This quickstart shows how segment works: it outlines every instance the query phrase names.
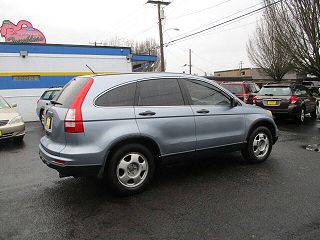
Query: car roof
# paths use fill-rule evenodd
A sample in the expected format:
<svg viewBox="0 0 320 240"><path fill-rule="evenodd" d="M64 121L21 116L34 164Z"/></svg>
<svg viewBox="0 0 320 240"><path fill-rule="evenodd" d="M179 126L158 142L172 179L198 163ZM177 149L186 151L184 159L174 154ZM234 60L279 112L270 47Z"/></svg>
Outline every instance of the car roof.
<svg viewBox="0 0 320 240"><path fill-rule="evenodd" d="M219 84L254 84L254 82L222 82Z"/></svg>

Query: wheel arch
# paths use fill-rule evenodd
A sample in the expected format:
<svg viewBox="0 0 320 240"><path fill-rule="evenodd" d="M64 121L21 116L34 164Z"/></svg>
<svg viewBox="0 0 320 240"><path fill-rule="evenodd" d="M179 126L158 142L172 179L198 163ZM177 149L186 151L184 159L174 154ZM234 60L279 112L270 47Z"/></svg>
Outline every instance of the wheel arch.
<svg viewBox="0 0 320 240"><path fill-rule="evenodd" d="M161 152L160 148L156 141L149 137L145 136L128 136L117 140L110 145L109 150L106 154L104 163L99 173L98 177L103 177L104 174L108 165L109 160L114 153L122 146L128 144L134 143L136 144L140 144L148 148L152 153L154 155L156 164L158 164L160 160Z"/></svg>
<svg viewBox="0 0 320 240"><path fill-rule="evenodd" d="M251 125L248 132L246 137L246 141L248 141L249 138L253 131L257 128L262 126L268 128L270 131L272 135L272 143L274 144L277 140L277 129L275 125L275 124L270 121L266 120L259 120Z"/></svg>

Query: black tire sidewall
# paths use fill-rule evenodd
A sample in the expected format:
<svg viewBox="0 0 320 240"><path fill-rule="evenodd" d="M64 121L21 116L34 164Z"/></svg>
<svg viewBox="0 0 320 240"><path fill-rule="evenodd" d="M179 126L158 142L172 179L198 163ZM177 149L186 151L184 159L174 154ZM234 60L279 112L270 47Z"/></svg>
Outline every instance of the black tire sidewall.
<svg viewBox="0 0 320 240"><path fill-rule="evenodd" d="M244 157L247 161L249 163L260 163L266 161L270 154L272 150L273 141L271 132L270 131L267 127L259 126L261 127L258 127L251 133L246 146L242 153ZM262 158L258 158L254 155L253 148L253 142L258 133L262 133L261 132L266 134L268 136L269 140L269 148L267 154Z"/></svg>
<svg viewBox="0 0 320 240"><path fill-rule="evenodd" d="M144 146L140 144L128 144L116 150L111 156L107 166L106 177L111 188L119 194L122 195L128 195L140 192L147 187L150 183L154 174L155 164L154 157L151 151ZM121 159L130 152L140 153L145 157L148 164L148 173L145 180L142 184L138 186L133 188L129 188L122 185L119 181L117 177L117 172L116 174L118 164Z"/></svg>

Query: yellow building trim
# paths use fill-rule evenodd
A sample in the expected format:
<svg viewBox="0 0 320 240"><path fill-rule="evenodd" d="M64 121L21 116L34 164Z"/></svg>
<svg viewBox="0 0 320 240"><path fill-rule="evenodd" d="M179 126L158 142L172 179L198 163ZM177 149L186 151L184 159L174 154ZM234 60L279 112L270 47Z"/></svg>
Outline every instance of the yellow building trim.
<svg viewBox="0 0 320 240"><path fill-rule="evenodd" d="M91 75L94 73L90 72L0 72L0 76L38 76L76 76L87 75ZM114 74L111 72L98 72L95 74Z"/></svg>

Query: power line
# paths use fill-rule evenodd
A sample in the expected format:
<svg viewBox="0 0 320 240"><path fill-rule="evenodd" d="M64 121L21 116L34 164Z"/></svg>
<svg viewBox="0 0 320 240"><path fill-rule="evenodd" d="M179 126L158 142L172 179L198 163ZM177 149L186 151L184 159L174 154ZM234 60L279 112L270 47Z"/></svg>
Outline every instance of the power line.
<svg viewBox="0 0 320 240"><path fill-rule="evenodd" d="M182 15L175 17L168 18L168 20L176 19L181 18L187 16L193 15L201 12L206 11L219 6L231 1L233 0L227 0L218 4L216 4L212 6L206 8L193 12L192 12Z"/></svg>
<svg viewBox="0 0 320 240"><path fill-rule="evenodd" d="M209 26L217 22L219 22L223 20L238 14L250 9L259 5L261 5L261 3L257 3L259 4L251 5L253 6L248 7L236 12L222 18L209 23L197 28L180 35L177 37L183 36L187 34L191 33L199 29L199 28L203 28L207 26Z"/></svg>
<svg viewBox="0 0 320 240"><path fill-rule="evenodd" d="M262 10L266 8L276 4L280 2L281 0L278 1L267 5L266 5L262 7L249 12L236 17L223 22L210 27L204 29L191 34L185 35L187 36L182 37L172 40L165 44L168 45L172 43L175 42L188 38L192 36L194 36L207 31L214 28L218 27L222 25L224 25L230 22L232 22L236 20L252 14Z"/></svg>

